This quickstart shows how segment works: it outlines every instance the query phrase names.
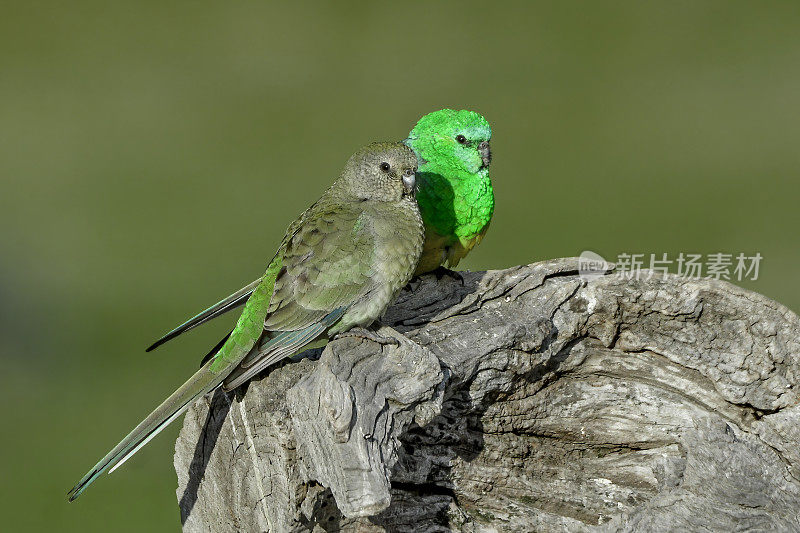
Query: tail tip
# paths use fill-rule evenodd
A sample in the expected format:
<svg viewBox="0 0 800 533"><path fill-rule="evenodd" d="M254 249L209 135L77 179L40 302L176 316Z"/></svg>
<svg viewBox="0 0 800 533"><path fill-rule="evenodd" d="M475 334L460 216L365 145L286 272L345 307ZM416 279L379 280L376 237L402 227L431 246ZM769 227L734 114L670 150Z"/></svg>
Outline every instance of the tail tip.
<svg viewBox="0 0 800 533"><path fill-rule="evenodd" d="M67 494L68 498L68 502L74 502L94 480L99 474L97 470L93 470L77 483Z"/></svg>

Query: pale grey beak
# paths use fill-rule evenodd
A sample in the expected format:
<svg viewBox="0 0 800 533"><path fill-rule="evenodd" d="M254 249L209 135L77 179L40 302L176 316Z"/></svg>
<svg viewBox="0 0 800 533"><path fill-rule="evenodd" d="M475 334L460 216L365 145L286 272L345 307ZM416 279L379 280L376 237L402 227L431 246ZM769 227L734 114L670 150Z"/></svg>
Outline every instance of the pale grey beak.
<svg viewBox="0 0 800 533"><path fill-rule="evenodd" d="M405 188L408 193L414 194L416 184L415 173L413 169L406 169L403 173L402 177L402 181Z"/></svg>
<svg viewBox="0 0 800 533"><path fill-rule="evenodd" d="M483 141L478 145L478 150L481 156L482 162L482 168L489 167L491 160L491 152L490 145L488 141Z"/></svg>

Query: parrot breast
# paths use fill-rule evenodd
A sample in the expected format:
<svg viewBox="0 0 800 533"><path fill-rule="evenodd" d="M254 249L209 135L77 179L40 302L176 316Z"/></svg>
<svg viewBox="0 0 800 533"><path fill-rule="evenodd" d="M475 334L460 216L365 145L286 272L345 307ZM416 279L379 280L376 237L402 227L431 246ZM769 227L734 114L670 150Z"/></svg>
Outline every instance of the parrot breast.
<svg viewBox="0 0 800 533"><path fill-rule="evenodd" d="M426 236L423 253L415 274L419 275L429 272L446 263L452 268L480 241L487 230L493 214L494 206L494 195L487 168L474 174L460 175L450 179L445 173L433 172L421 172L420 189L418 196L420 211L426 227Z"/></svg>

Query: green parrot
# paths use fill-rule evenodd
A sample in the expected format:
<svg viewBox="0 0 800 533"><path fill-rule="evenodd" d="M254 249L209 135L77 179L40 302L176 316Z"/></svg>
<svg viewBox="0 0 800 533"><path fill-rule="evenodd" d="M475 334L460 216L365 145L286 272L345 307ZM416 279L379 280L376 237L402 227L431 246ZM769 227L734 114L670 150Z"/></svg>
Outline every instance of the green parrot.
<svg viewBox="0 0 800 533"><path fill-rule="evenodd" d="M400 290L411 279L423 248L424 228L415 198L415 176L417 160L412 150L401 143L375 143L362 148L349 159L341 175L319 200L290 225L276 254L260 279L195 318L198 323L228 310L246 300L244 309L233 330L205 359L200 369L150 414L84 476L67 495L72 502L103 472L115 470L199 398L220 387L227 391L244 383L273 363L324 343L336 334L366 337L385 344L398 344L395 339L382 338L366 328L381 316Z"/></svg>
<svg viewBox="0 0 800 533"><path fill-rule="evenodd" d="M415 274L420 275L446 265L451 269L480 242L488 229L494 211L494 193L489 175L491 127L483 116L473 111L444 109L423 115L404 142L415 151L420 164L418 178L419 187L417 199L426 229L425 246Z"/></svg>
<svg viewBox="0 0 800 533"><path fill-rule="evenodd" d="M403 142L414 150L419 162L417 199L426 229L424 250L414 275L420 275L434 270L446 263L453 268L483 237L488 228L494 209L494 195L488 172L491 156L490 146L491 128L487 120L480 114L472 111L443 109L423 116ZM147 348L149 352L181 334L244 304L263 279L259 278L228 297L220 301L173 329ZM212 356L227 339L223 339L206 357Z"/></svg>

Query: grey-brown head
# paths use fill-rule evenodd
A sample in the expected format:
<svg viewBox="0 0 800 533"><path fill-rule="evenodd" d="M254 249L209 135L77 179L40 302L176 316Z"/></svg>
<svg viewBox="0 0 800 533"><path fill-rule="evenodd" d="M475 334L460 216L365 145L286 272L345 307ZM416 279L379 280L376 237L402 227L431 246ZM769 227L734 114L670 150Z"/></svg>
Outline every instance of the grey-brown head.
<svg viewBox="0 0 800 533"><path fill-rule="evenodd" d="M405 197L413 197L416 189L415 175L417 168L417 159L413 151L401 142L375 142L365 146L352 155L346 164L340 180L346 191L360 200L371 200L391 202L396 202Z"/></svg>

